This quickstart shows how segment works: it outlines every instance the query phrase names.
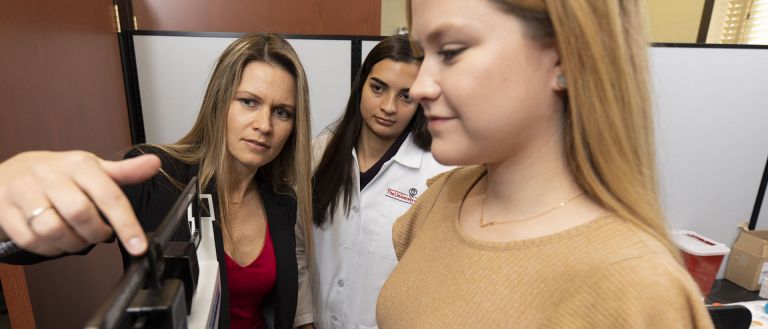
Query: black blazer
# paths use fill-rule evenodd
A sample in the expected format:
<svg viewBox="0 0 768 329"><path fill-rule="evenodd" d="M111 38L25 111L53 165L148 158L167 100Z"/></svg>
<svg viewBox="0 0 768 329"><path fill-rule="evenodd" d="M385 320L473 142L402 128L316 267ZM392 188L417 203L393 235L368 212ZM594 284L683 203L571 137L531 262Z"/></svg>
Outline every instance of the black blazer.
<svg viewBox="0 0 768 329"><path fill-rule="evenodd" d="M298 275L295 242L296 202L293 191L290 187L270 183L266 177L257 174L256 178L264 205L276 259L277 276L275 286L271 292L266 296L262 306L265 318L271 328L292 328L296 309L298 290ZM153 147L144 146L140 149L134 149L126 154L126 158L138 156L144 153L156 154L161 158L163 171L180 183L182 187L177 186L161 173L157 174L150 180L140 184L124 187L124 191L146 231L154 231L179 195L184 185L193 177L198 175L199 166L184 164L161 150ZM201 193L210 194L213 198L214 214L216 218L213 226L217 258L219 263L222 291L219 328L229 328L229 302L225 256L219 216L218 199L215 189L215 183L212 179ZM189 231L185 221L179 229L179 235L184 230ZM124 260L128 260L129 256L121 246ZM200 209L205 217L211 213L206 209Z"/></svg>
<svg viewBox="0 0 768 329"><path fill-rule="evenodd" d="M295 249L296 200L290 187L270 183L267 178L257 174L256 178L260 189L269 227L269 232L273 242L276 261L277 276L275 286L265 298L262 307L269 328L292 329L296 309L298 290L298 270ZM155 231L180 194L182 189L191 178L198 175L199 167L195 165L186 165L158 148L145 146L129 151L125 157L130 158L146 153L155 154L161 158L163 171L177 181L172 183L164 174L159 173L149 180L139 184L122 187L145 231L150 232ZM222 293L221 300L219 329L229 328L229 303L226 265L220 223L218 219L213 224L217 258L219 263ZM23 251L0 260L12 264L33 264L50 258ZM211 181L201 192L213 196L214 214L219 217L218 200L215 190L215 182ZM178 237L189 233L189 226L184 220L176 232ZM128 265L131 257L120 244L124 266ZM200 209L204 216L210 215L209 209ZM76 254L86 254L93 248L90 247Z"/></svg>

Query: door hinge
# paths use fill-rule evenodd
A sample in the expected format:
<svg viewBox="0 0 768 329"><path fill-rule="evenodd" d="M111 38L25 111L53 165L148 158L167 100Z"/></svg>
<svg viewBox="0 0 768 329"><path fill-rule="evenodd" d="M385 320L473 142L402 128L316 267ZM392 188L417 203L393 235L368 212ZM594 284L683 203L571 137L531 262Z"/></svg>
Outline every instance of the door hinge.
<svg viewBox="0 0 768 329"><path fill-rule="evenodd" d="M117 4L114 4L114 14L116 26L116 29L117 33L121 33L121 26L120 22L119 9Z"/></svg>

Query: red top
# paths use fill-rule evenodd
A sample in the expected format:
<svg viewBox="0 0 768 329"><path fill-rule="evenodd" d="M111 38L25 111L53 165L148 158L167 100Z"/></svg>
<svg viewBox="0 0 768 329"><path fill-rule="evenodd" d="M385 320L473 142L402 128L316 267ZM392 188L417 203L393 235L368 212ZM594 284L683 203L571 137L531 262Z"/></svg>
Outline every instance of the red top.
<svg viewBox="0 0 768 329"><path fill-rule="evenodd" d="M230 329L256 329L267 328L261 310L262 300L274 287L276 280L276 261L272 241L267 224L264 243L260 255L249 265L242 267L225 253L229 296L230 320Z"/></svg>

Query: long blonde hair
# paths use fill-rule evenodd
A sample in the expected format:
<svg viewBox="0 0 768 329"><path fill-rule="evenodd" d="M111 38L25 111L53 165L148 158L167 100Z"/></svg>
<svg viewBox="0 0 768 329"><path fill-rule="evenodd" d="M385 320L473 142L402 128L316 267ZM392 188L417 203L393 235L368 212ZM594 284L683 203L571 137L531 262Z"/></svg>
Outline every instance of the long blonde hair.
<svg viewBox="0 0 768 329"><path fill-rule="evenodd" d="M261 175L266 178L276 193L286 193L285 187L294 187L297 199L299 219L304 221L306 244L311 247L311 147L310 106L308 84L305 72L296 52L286 40L275 34L248 34L238 39L228 46L219 58L213 71L197 118L191 130L176 143L167 145L156 145L172 156L187 164L199 164L199 186L201 190L214 178L222 214L220 219L226 228L229 202L227 172L226 126L228 109L240 82L243 69L248 63L256 61L278 66L286 70L294 77L296 85L295 126L279 155L273 160L259 169Z"/></svg>
<svg viewBox="0 0 768 329"><path fill-rule="evenodd" d="M653 235L668 248L672 255L679 258L677 249L671 241L659 202L652 114L648 71L646 18L644 0L487 0L497 5L499 9L521 19L525 24L531 38L545 42L555 42L567 82L564 137L565 153L571 171L580 187L593 199L622 218ZM410 0L408 0L407 11L409 26L412 18Z"/></svg>

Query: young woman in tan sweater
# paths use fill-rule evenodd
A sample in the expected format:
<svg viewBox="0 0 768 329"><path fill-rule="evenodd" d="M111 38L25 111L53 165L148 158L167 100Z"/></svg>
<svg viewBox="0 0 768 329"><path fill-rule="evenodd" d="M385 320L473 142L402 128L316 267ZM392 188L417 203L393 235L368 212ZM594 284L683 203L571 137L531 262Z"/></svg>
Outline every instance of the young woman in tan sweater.
<svg viewBox="0 0 768 329"><path fill-rule="evenodd" d="M377 307L377 318L380 328L708 328L713 327L696 286L680 263L676 248L670 240L658 201L647 65L647 48L643 0L410 0L408 6L413 38L425 57L410 93L423 105L433 139L432 151L436 159L444 164L468 166L440 175L411 209L394 224L393 237L399 264L382 288Z"/></svg>

